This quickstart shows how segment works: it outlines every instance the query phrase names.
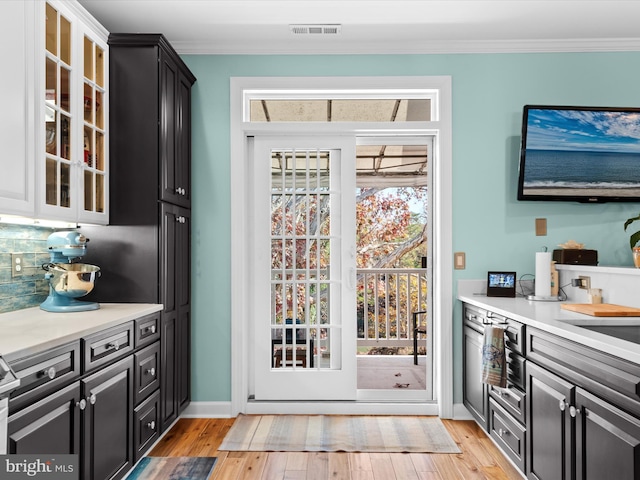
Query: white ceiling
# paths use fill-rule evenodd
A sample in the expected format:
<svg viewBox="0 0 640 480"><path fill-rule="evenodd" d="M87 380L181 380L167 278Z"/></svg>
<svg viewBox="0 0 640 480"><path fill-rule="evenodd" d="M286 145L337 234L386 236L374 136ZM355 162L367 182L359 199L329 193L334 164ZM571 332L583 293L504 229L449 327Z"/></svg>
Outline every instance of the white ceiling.
<svg viewBox="0 0 640 480"><path fill-rule="evenodd" d="M452 53L546 51L617 51L640 50L640 0L175 0L79 0L82 5L112 33L163 33L179 53L259 54L276 53ZM340 34L294 34L290 32L290 24L341 24Z"/></svg>

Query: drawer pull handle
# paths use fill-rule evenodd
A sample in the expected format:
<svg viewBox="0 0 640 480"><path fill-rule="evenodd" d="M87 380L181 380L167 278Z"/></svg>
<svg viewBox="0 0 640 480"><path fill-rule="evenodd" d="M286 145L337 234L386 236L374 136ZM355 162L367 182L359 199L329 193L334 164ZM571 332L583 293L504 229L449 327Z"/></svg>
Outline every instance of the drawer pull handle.
<svg viewBox="0 0 640 480"><path fill-rule="evenodd" d="M91 405L94 405L96 403L97 399L95 392L94 394L91 394L87 399Z"/></svg>
<svg viewBox="0 0 640 480"><path fill-rule="evenodd" d="M81 411L84 410L85 410L87 403L85 399L82 399L76 403L76 405Z"/></svg>
<svg viewBox="0 0 640 480"><path fill-rule="evenodd" d="M107 349L113 349L117 351L118 349L119 351L120 346L118 341L114 341L116 342L112 342L107 345Z"/></svg>
<svg viewBox="0 0 640 480"><path fill-rule="evenodd" d="M146 370L145 373L151 375L151 376L155 376L156 372L155 368L152 367L152 368Z"/></svg>
<svg viewBox="0 0 640 480"><path fill-rule="evenodd" d="M501 428L498 430L498 434L501 438L502 437L505 435L509 435L511 433L507 430L505 430Z"/></svg>
<svg viewBox="0 0 640 480"><path fill-rule="evenodd" d="M575 407L576 406L571 406L569 410L570 414L571 417L575 419L576 415L581 413L581 411L580 409Z"/></svg>
<svg viewBox="0 0 640 480"><path fill-rule="evenodd" d="M564 402L564 400L560 400L559 404L559 408L561 411L565 411L566 407L570 406L569 405L569 404Z"/></svg>
<svg viewBox="0 0 640 480"><path fill-rule="evenodd" d="M156 331L156 326L154 325L152 326L148 326L144 328L144 333L149 333L154 334Z"/></svg>
<svg viewBox="0 0 640 480"><path fill-rule="evenodd" d="M46 375L49 379L53 380L56 376L57 372L55 368L53 366L42 372L45 377Z"/></svg>
<svg viewBox="0 0 640 480"><path fill-rule="evenodd" d="M154 430L156 426L155 421L151 421L146 424L146 425L149 429Z"/></svg>

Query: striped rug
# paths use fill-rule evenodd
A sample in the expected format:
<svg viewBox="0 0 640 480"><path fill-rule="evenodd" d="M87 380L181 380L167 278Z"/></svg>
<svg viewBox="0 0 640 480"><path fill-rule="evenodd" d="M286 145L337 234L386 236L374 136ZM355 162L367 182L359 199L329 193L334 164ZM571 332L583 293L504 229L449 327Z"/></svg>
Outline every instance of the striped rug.
<svg viewBox="0 0 640 480"><path fill-rule="evenodd" d="M239 415L218 450L229 451L339 452L385 452L436 453L460 453L459 449L438 417L391 416L297 415Z"/></svg>
<svg viewBox="0 0 640 480"><path fill-rule="evenodd" d="M208 480L216 462L216 457L147 457L142 458L138 463L135 468L126 478L126 480L178 480L182 479L197 480Z"/></svg>

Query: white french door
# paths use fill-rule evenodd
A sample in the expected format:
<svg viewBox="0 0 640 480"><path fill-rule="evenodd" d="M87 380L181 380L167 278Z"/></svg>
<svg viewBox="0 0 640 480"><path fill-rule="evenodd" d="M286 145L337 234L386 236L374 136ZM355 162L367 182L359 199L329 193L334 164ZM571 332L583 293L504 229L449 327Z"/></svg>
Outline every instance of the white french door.
<svg viewBox="0 0 640 480"><path fill-rule="evenodd" d="M253 185L251 212L255 229L251 242L253 272L250 311L254 365L254 400L356 400L356 324L354 320L356 271L355 250L355 138L350 136L265 136L255 137L251 169Z"/></svg>

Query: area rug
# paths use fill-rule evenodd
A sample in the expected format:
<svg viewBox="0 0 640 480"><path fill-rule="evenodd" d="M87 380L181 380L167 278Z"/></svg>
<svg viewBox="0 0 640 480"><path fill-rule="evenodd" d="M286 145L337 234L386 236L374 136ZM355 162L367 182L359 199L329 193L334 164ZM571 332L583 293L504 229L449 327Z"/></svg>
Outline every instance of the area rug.
<svg viewBox="0 0 640 480"><path fill-rule="evenodd" d="M147 457L142 458L126 479L129 480L208 480L217 460L216 457Z"/></svg>
<svg viewBox="0 0 640 480"><path fill-rule="evenodd" d="M367 452L450 453L460 453L459 449L438 417L391 416L311 415L240 415L236 420L224 439L219 449L229 451L340 452Z"/></svg>

